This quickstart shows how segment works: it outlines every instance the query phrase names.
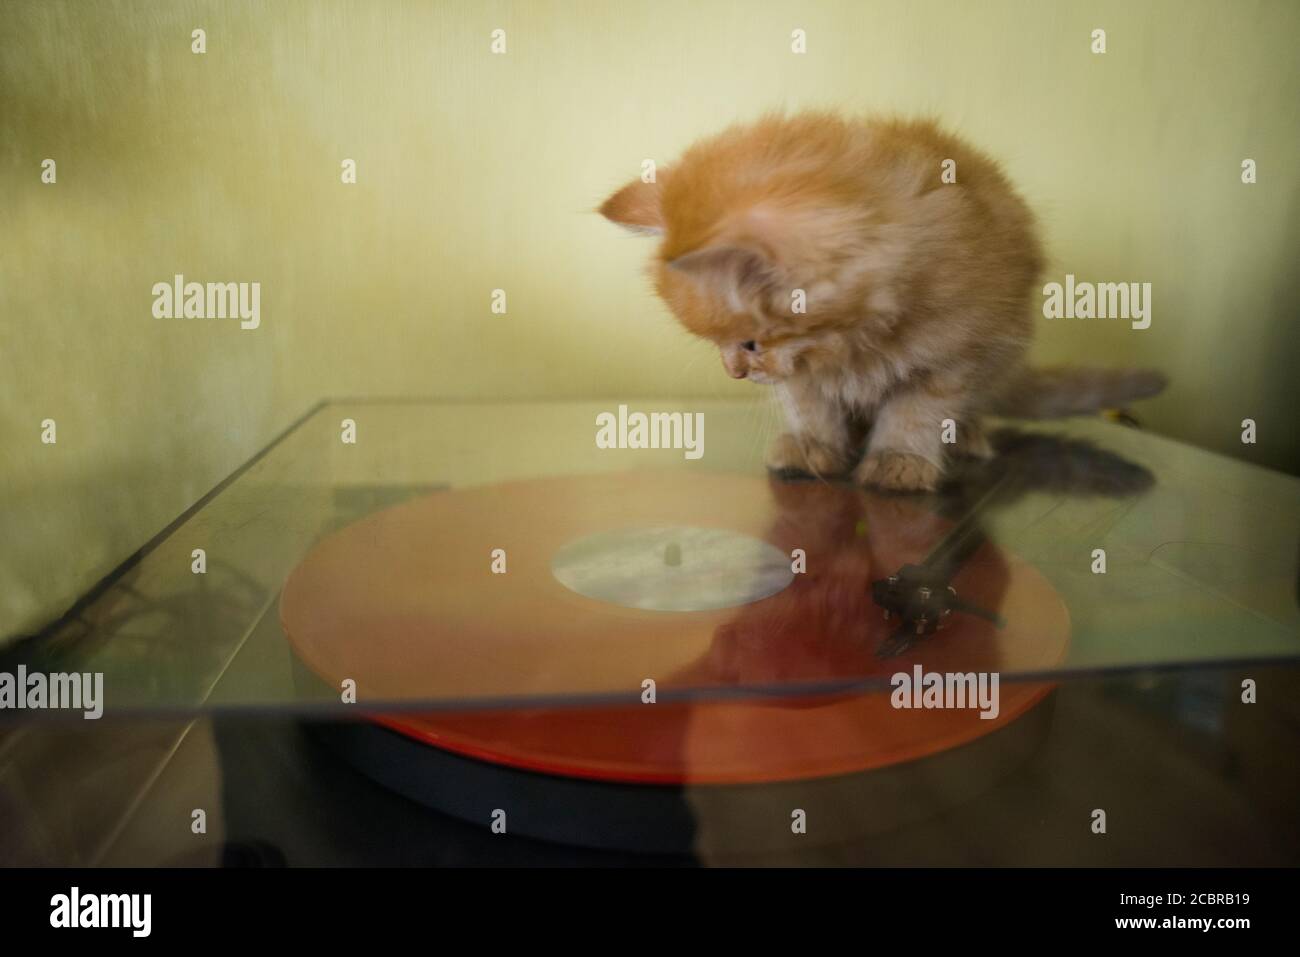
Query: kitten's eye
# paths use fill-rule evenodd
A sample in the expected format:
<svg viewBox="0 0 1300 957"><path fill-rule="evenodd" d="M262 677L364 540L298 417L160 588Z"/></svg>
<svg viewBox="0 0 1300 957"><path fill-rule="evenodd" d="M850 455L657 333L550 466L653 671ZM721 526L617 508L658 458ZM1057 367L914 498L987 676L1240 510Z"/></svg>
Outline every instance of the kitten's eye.
<svg viewBox="0 0 1300 957"><path fill-rule="evenodd" d="M757 352L757 343L753 340L748 340L741 343L741 347L746 351L753 352Z"/></svg>

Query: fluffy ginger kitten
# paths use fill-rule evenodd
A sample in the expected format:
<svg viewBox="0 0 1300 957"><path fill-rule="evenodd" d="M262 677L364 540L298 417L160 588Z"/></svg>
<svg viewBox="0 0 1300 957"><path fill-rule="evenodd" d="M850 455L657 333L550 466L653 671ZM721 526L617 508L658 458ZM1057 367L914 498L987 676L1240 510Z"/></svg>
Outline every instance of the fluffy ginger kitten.
<svg viewBox="0 0 1300 957"><path fill-rule="evenodd" d="M933 490L942 478L945 449L985 458L992 453L979 425L981 413L1045 417L1089 412L1158 393L1165 380L1155 372L1070 369L1034 371L1024 366L1044 258L1031 213L993 160L929 122L888 120L848 121L822 112L738 125L696 144L651 183L635 180L605 201L599 211L616 224L662 237L651 268L656 290L687 330L716 344L729 375L776 387L790 428L769 452L769 467L827 477L848 474L859 482L893 490ZM943 162L955 160L956 183L942 182ZM956 444L944 444L945 419L956 424Z"/></svg>

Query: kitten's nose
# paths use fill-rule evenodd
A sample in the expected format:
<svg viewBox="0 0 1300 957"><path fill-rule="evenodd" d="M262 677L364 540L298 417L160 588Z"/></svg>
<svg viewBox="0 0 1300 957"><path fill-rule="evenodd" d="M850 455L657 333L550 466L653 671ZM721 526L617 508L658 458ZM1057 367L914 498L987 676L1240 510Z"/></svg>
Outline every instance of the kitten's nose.
<svg viewBox="0 0 1300 957"><path fill-rule="evenodd" d="M722 352L722 361L727 372L732 378L739 379L747 378L747 363L743 355L733 352Z"/></svg>

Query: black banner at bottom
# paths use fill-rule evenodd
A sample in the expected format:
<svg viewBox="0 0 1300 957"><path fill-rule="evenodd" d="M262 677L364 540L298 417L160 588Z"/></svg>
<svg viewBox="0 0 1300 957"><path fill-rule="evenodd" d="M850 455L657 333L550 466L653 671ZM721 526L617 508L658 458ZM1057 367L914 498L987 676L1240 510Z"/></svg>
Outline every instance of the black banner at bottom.
<svg viewBox="0 0 1300 957"><path fill-rule="evenodd" d="M968 939L973 930L1054 932L1065 937L1198 935L1226 942L1235 934L1283 928L1290 922L1283 912L1295 874L1289 870L849 869L795 870L624 870L465 869L453 871L305 869L191 870L41 870L0 870L0 915L7 941L76 935L80 941L248 942L272 927L301 943L391 934L449 943L463 932L546 934L590 930L656 934L676 923L759 929L774 922L824 933L832 929L905 940L922 930L926 943Z"/></svg>

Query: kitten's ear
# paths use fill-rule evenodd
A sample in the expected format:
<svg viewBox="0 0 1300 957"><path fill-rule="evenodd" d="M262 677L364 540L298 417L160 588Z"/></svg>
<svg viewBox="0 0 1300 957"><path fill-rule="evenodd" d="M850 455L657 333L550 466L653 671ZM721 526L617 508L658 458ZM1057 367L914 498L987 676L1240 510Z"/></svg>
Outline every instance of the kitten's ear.
<svg viewBox="0 0 1300 957"><path fill-rule="evenodd" d="M735 309L742 310L744 301L760 293L775 281L776 272L770 259L758 249L748 244L728 244L706 246L669 259L666 264L671 268L687 274L712 293L723 296Z"/></svg>
<svg viewBox="0 0 1300 957"><path fill-rule="evenodd" d="M654 182L648 183L638 179L634 180L608 198L599 208L599 213L612 222L635 232L661 234L665 228L661 206L661 183L659 179L664 173L660 169Z"/></svg>

